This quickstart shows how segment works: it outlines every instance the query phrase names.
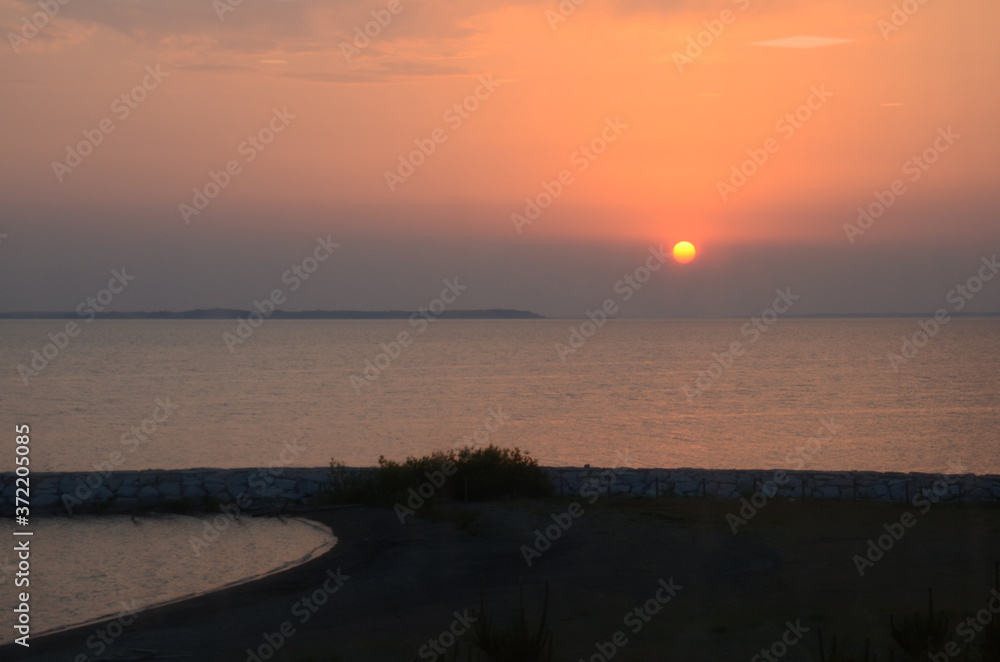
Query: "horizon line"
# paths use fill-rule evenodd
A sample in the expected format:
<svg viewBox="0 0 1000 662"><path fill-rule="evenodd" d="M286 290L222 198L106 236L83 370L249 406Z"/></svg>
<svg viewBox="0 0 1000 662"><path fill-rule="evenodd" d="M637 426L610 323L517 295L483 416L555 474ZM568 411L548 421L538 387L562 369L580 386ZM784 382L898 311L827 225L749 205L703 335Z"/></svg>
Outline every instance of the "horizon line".
<svg viewBox="0 0 1000 662"><path fill-rule="evenodd" d="M0 312L0 319L106 319L228 319L232 316L247 315L258 311L250 309L213 307L189 309L178 311L167 310L113 311L89 311L85 314L69 311L18 311ZM409 311L397 309L321 309L287 310L278 308L264 317L283 319L402 319L421 314L420 311ZM558 316L544 315L527 310L504 308L476 308L466 309L446 310L431 316L442 319L538 319L569 320L588 319L586 314L578 316ZM788 319L823 319L910 318L933 317L935 312L896 312L856 312L844 313L832 312L782 315ZM633 317L616 315L608 318L619 320L709 320L744 319L746 315L656 317ZM949 312L950 316L958 318L991 318L1000 317L1000 311L963 312Z"/></svg>

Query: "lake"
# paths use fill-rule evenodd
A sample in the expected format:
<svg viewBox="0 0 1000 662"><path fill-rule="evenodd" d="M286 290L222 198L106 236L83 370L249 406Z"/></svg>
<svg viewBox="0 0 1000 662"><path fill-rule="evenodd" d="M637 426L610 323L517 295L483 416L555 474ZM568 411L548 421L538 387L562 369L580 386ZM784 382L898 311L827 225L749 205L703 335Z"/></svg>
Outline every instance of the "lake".
<svg viewBox="0 0 1000 662"><path fill-rule="evenodd" d="M999 473L1000 319L954 319L894 366L887 353L901 354L903 341L921 330L916 319L779 319L769 326L747 320L610 320L600 327L578 320L438 320L420 326L403 320L266 320L238 345L235 320L79 320L81 332L34 376L18 376L18 365L30 366L33 351L41 351L66 320L2 320L0 325L5 371L0 381L5 429L24 423L32 426L32 471L263 466L326 466L333 457L352 465L373 465L380 454L397 459L467 443L493 443L526 449L543 464L661 467L850 469L937 472L959 463L975 473ZM0 458L0 469L13 468L13 453ZM798 452L812 438L810 454Z"/></svg>

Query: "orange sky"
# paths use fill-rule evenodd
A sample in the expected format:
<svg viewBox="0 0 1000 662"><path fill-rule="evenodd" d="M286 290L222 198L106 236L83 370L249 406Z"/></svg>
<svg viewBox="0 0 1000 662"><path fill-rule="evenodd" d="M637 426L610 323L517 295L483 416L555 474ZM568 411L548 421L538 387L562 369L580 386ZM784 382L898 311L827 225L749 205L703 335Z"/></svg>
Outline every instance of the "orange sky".
<svg viewBox="0 0 1000 662"><path fill-rule="evenodd" d="M341 46L387 2L244 2L220 18L210 0L146 1L72 0L14 51L10 41L38 5L18 0L0 0L0 24L8 38L0 56L4 119L0 131L6 149L0 195L17 214L5 219L8 234L33 213L48 219L86 209L97 227L137 226L178 236L208 226L264 235L275 230L309 232L333 216L341 233L518 239L511 217L565 169L574 180L518 240L562 239L661 242L690 239L700 246L797 243L847 247L843 225L896 179L904 179L907 191L863 241L929 246L953 240L979 245L997 241L996 167L1000 5L990 0L926 4L884 38L894 3L865 0L833 2L584 2L553 29L549 22L560 3L400 2L398 14L348 63ZM186 226L178 207L232 159L241 167L229 186ZM109 117L116 128L60 183L52 162L65 161L67 149ZM904 162L934 144L938 131L949 127L961 137L916 182L903 172ZM437 129L444 138L411 176L390 191L385 173ZM718 183L770 139L778 149L724 202ZM295 116L250 163L238 146L266 124L276 108ZM123 118L112 104L158 65L168 75ZM584 171L573 154L615 120L625 128ZM721 15L730 22L680 71L676 55ZM459 125L448 111L475 92L483 75L498 84ZM831 92L792 133L780 123L817 89ZM795 37L819 37L832 43L791 47L760 44Z"/></svg>

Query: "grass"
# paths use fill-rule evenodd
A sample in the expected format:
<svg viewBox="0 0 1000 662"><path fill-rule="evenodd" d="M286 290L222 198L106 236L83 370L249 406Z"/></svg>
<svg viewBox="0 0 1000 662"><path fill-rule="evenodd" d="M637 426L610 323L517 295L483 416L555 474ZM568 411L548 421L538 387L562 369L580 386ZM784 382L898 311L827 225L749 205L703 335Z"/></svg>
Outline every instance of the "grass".
<svg viewBox="0 0 1000 662"><path fill-rule="evenodd" d="M935 653L941 651L950 639L949 619L943 611L935 612L933 602L933 590L928 588L928 611L926 617L918 612L897 621L894 617L890 616L890 628L893 639L900 648L910 656L922 658L926 657L928 653Z"/></svg>
<svg viewBox="0 0 1000 662"><path fill-rule="evenodd" d="M518 615L514 621L505 627L498 627L493 617L486 611L482 588L480 592L480 607L474 629L474 642L491 662L549 662L553 659L552 644L552 630L546 627L548 607L548 583L546 583L541 613L537 624L529 624L525 611L523 591L521 586Z"/></svg>
<svg viewBox="0 0 1000 662"><path fill-rule="evenodd" d="M877 657L870 650L870 640L865 641L863 654L859 657L855 654L838 651L838 641L836 637L833 637L830 650L826 651L823 641L823 634L822 629L818 629L817 634L818 638L819 658L819 662L877 662Z"/></svg>
<svg viewBox="0 0 1000 662"><path fill-rule="evenodd" d="M1000 662L1000 618L995 618L972 641L962 642L958 639L956 630L952 627L953 621L944 610L934 610L933 588L928 588L927 615L917 612L900 619L890 616L890 632L894 643L909 659L918 660L930 659L932 655L940 656L945 655L950 659L965 661L974 660L981 662ZM869 642L865 641L865 650L863 658L837 652L837 639L833 639L831 651L827 652L823 647L822 630L819 631L820 662L873 662L878 659L869 652ZM1000 593L1000 562L994 560L994 590ZM943 653L949 643L958 647L957 657Z"/></svg>
<svg viewBox="0 0 1000 662"><path fill-rule="evenodd" d="M979 659L983 662L1000 662L1000 616L995 616L989 625L984 630L980 636L981 638L978 644L979 651ZM1000 561L994 561L994 591L996 595L1000 595Z"/></svg>

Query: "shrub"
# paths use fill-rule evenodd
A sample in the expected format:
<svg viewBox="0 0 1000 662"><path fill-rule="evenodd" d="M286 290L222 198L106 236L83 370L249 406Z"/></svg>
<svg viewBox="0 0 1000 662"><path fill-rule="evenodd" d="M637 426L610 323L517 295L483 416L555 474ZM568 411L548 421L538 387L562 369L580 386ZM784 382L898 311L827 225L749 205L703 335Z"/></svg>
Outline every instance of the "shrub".
<svg viewBox="0 0 1000 662"><path fill-rule="evenodd" d="M455 486L461 490L460 496L469 500L488 500L508 496L538 497L551 496L553 489L551 483L545 473L538 465L537 461L516 447L512 449L498 447L491 444L484 448L463 447L454 454L457 471L453 480Z"/></svg>
<svg viewBox="0 0 1000 662"><path fill-rule="evenodd" d="M372 470L367 469L353 470L348 468L342 461L330 460L330 488L324 500L333 503L356 503L369 501L373 496Z"/></svg>
<svg viewBox="0 0 1000 662"><path fill-rule="evenodd" d="M983 662L1000 662L1000 618L994 618L984 631L981 636L978 646L979 659ZM995 577L994 590L998 594L1000 594L1000 561L994 561L994 571Z"/></svg>
<svg viewBox="0 0 1000 662"><path fill-rule="evenodd" d="M949 639L949 620L943 611L935 612L933 602L932 589L928 588L928 612L926 616L916 613L897 622L894 618L890 616L890 627L893 640L910 656L924 658L928 653L941 651Z"/></svg>
<svg viewBox="0 0 1000 662"><path fill-rule="evenodd" d="M433 497L479 501L510 497L527 497L552 496L552 484L535 459L518 448L502 448L491 444L483 448L466 447L444 451L437 451L422 457L409 457L402 463L379 456L377 468L368 470L350 470L342 462L332 461L330 466L331 486L328 500L336 503L405 501L411 488L416 490L430 481L434 486Z"/></svg>

